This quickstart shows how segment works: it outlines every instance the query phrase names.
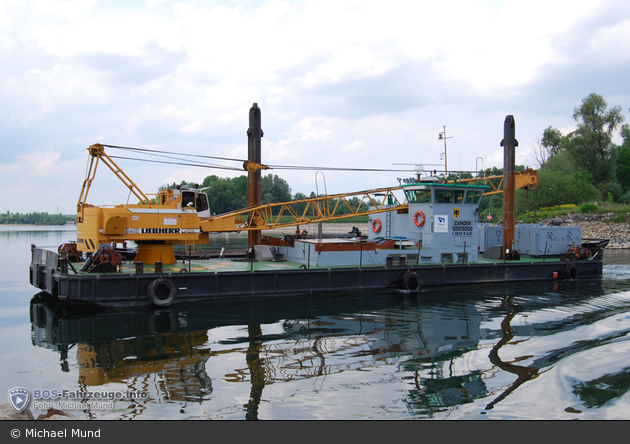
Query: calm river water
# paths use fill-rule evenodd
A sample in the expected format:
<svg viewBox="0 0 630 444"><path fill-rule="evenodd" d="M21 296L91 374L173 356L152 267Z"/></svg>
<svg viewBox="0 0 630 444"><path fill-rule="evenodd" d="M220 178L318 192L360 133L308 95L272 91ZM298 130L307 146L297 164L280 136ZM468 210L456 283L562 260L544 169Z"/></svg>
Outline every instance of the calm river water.
<svg viewBox="0 0 630 444"><path fill-rule="evenodd" d="M76 237L75 227L0 226L0 382L0 402L7 402L7 391L12 388L81 392L83 402L96 400L88 392L140 391L144 398L113 401L113 407L70 410L81 419L307 420L428 419L629 419L630 409L630 252L606 251L603 279L569 283L461 288L424 292L418 297L396 292L360 296L342 295L332 298L283 300L254 304L212 305L138 312L97 313L58 307L28 284L30 245L55 247ZM31 407L35 417L46 410Z"/></svg>

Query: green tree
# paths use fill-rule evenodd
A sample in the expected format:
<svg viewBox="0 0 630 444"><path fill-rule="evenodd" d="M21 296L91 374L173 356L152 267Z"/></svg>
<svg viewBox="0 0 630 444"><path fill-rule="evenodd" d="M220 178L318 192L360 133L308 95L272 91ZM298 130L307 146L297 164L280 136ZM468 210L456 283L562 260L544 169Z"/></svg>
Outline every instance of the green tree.
<svg viewBox="0 0 630 444"><path fill-rule="evenodd" d="M549 126L543 133L543 137L541 141L542 145L546 148L548 152L550 157L559 153L565 143L565 138L559 130Z"/></svg>
<svg viewBox="0 0 630 444"><path fill-rule="evenodd" d="M621 113L621 107L617 106L610 109L602 96L593 93L582 100L582 105L574 109L573 117L578 125L578 129L569 135L570 141L568 149L577 164L585 167L592 176L596 185L605 182L615 182L616 163L618 152L616 145L612 141L613 133L623 121L624 117Z"/></svg>
<svg viewBox="0 0 630 444"><path fill-rule="evenodd" d="M559 130L550 126L544 130L542 138L537 140L537 144L538 148L534 158L541 168L544 167L549 159L559 153L562 149L566 148L568 141L567 137L562 135L562 134Z"/></svg>
<svg viewBox="0 0 630 444"><path fill-rule="evenodd" d="M617 168L616 172L617 178L625 194L630 191L630 125L626 124L622 126L621 133L623 139L623 143L619 148L619 153L617 161Z"/></svg>
<svg viewBox="0 0 630 444"><path fill-rule="evenodd" d="M270 174L262 177L262 202L283 202L291 200L291 189L286 181L278 176Z"/></svg>
<svg viewBox="0 0 630 444"><path fill-rule="evenodd" d="M602 196L593 184L591 173L577 167L575 161L566 150L561 150L549 159L543 168L538 170L539 184L537 188L530 193L523 190L516 190L516 213L521 214L527 211L532 211L540 208L566 204L580 204L586 201L598 200Z"/></svg>

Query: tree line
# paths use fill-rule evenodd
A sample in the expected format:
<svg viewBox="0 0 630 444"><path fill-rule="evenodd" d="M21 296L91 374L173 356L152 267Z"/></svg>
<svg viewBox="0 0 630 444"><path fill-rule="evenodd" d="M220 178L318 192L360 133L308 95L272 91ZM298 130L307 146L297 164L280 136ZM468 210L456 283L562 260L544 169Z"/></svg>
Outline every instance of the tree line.
<svg viewBox="0 0 630 444"><path fill-rule="evenodd" d="M246 175L233 178L224 178L214 175L206 177L199 186L208 196L210 208L213 214L219 214L242 209L248 207L248 179ZM295 201L317 197L314 191L307 195L299 192L294 195L291 194L291 189L287 181L276 175L267 175L262 177L261 185L262 203L271 203ZM347 200L353 209L367 210L368 205L361 202L357 196ZM296 202L292 207L299 213L304 213L307 203ZM352 211L346 206L340 206L338 214L347 214ZM184 181L183 180L178 186L190 186L194 184ZM173 183L161 188L176 188L177 184ZM329 204L334 205L334 201Z"/></svg>
<svg viewBox="0 0 630 444"><path fill-rule="evenodd" d="M0 213L0 224L18 224L41 225L64 225L67 221L76 221L76 216L72 215L53 214L49 214L45 212L19 213L11 213L8 211L5 213Z"/></svg>

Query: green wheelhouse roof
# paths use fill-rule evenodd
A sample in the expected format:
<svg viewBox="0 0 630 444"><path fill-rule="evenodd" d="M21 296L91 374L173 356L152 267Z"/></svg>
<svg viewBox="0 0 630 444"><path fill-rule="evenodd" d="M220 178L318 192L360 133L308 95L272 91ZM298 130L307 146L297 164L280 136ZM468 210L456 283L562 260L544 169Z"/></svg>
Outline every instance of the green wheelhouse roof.
<svg viewBox="0 0 630 444"><path fill-rule="evenodd" d="M409 184L402 185L403 190L406 188L419 187L423 187L427 186L445 188L461 188L465 189L476 188L491 189L491 187L486 185L463 184L451 183L430 182L421 182Z"/></svg>

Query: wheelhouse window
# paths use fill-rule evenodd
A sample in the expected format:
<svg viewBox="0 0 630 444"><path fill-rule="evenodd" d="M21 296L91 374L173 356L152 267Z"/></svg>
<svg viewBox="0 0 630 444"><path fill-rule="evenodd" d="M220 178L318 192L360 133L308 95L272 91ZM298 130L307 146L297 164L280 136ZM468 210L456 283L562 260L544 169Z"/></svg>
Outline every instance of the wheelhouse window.
<svg viewBox="0 0 630 444"><path fill-rule="evenodd" d="M478 204L480 200L482 193L482 191L476 190L469 190L467 193L464 203L469 204Z"/></svg>
<svg viewBox="0 0 630 444"><path fill-rule="evenodd" d="M455 202L456 204L460 204L464 202L464 200L465 190L455 190L454 192Z"/></svg>
<svg viewBox="0 0 630 444"><path fill-rule="evenodd" d="M406 190L405 192L407 196L408 203L431 203L432 195L432 189L421 189L419 190Z"/></svg>
<svg viewBox="0 0 630 444"><path fill-rule="evenodd" d="M437 189L436 192L436 198L435 202L438 203L453 203L454 201L454 194L453 190Z"/></svg>

